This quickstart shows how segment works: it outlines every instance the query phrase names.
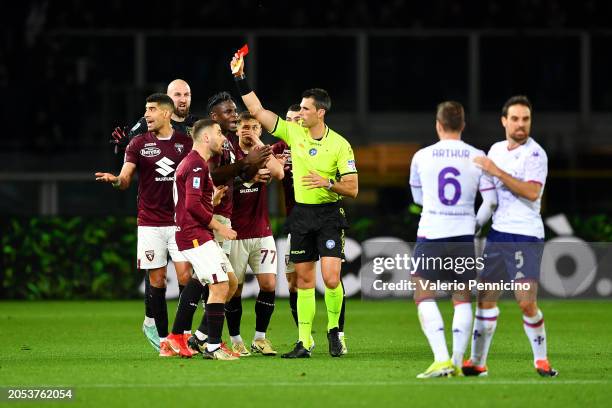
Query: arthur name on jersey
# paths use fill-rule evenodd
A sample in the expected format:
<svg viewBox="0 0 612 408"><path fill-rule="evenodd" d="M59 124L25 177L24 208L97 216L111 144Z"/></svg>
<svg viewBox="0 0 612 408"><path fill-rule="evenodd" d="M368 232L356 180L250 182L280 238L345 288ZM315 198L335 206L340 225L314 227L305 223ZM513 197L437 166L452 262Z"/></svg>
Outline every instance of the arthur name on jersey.
<svg viewBox="0 0 612 408"><path fill-rule="evenodd" d="M441 148L437 149L432 149L432 158L466 158L470 157L470 151L467 149L456 149Z"/></svg>

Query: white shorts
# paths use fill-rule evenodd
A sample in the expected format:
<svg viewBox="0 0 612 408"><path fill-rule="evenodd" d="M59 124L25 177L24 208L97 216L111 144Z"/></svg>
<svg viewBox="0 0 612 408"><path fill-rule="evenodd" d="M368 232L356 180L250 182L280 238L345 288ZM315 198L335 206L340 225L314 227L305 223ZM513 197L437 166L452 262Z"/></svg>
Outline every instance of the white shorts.
<svg viewBox="0 0 612 408"><path fill-rule="evenodd" d="M176 226L161 227L145 226L138 226L137 231L137 267L140 269L154 269L163 267L167 265L168 261L167 257L169 253L173 262L186 262L185 257L179 252L175 239Z"/></svg>
<svg viewBox="0 0 612 408"><path fill-rule="evenodd" d="M225 239L219 234L215 231L213 231L214 235L214 239L219 245L225 254L229 256L231 247L231 241ZM217 221L223 225L228 226L226 227L231 228L231 220L228 218L217 214L213 214L213 218Z"/></svg>
<svg viewBox="0 0 612 408"><path fill-rule="evenodd" d="M247 266L250 266L254 274L277 273L277 254L275 242L272 236L267 237L238 240L231 241L230 262L234 269L239 284L244 283Z"/></svg>
<svg viewBox="0 0 612 408"><path fill-rule="evenodd" d="M291 260L290 262L290 257L291 243L290 245L291 239L291 234L288 234L286 242L285 259L285 272L286 274L295 272L295 265Z"/></svg>
<svg viewBox="0 0 612 408"><path fill-rule="evenodd" d="M233 272L230 262L215 240L211 240L197 247L182 251L181 252L184 256L191 264L196 275L202 284L213 284L228 281L228 273Z"/></svg>

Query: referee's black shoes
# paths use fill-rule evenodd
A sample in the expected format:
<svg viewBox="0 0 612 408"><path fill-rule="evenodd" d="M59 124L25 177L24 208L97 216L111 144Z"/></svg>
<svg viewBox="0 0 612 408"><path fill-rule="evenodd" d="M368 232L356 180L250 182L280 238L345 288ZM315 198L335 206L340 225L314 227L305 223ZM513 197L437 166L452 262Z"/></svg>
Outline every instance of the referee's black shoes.
<svg viewBox="0 0 612 408"><path fill-rule="evenodd" d="M337 327L330 330L327 335L329 344L329 352L332 357L339 357L342 355L343 347L339 335L339 330Z"/></svg>
<svg viewBox="0 0 612 408"><path fill-rule="evenodd" d="M281 355L281 358L293 359L296 358L310 358L311 354L309 350L304 347L302 342L298 341L295 346L293 350L287 353Z"/></svg>

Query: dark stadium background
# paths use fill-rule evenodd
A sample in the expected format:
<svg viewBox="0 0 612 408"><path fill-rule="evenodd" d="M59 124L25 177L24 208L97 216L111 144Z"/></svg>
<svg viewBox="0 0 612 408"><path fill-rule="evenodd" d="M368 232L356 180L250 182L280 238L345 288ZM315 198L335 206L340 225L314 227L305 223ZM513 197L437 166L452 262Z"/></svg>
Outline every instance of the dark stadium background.
<svg viewBox="0 0 612 408"><path fill-rule="evenodd" d="M92 2L74 1L24 1L7 5L0 19L0 90L4 98L0 112L4 130L0 153L0 225L2 236L1 297L31 298L112 297L135 296L131 282L119 289L111 283L121 276L133 276L135 189L123 194L94 182L93 171L118 171L122 162L107 143L114 126L131 124L142 115L144 98L178 77L189 81L193 92L192 111L201 114L208 96L224 89L236 94L228 68L229 56L246 41L251 48L246 72L266 106L280 113L298 100L302 90L313 86L328 88L334 104L328 122L355 146L360 177L360 197L345 204L354 227L350 234L358 240L387 235L413 240L418 216L411 210L407 179L411 155L418 147L435 141L434 114L436 103L450 98L462 102L468 111L464 140L485 150L504 136L499 120L501 106L511 94L528 94L534 105L532 136L548 151L549 177L543 203L543 217L565 214L576 236L588 241L608 241L612 238L610 185L612 178L612 90L609 79L612 68L612 6L606 1L565 2L552 0L468 2L434 0L427 2L312 1L307 3L262 1ZM275 228L283 223L280 193L272 189L272 214ZM558 235L547 229L548 238Z"/></svg>

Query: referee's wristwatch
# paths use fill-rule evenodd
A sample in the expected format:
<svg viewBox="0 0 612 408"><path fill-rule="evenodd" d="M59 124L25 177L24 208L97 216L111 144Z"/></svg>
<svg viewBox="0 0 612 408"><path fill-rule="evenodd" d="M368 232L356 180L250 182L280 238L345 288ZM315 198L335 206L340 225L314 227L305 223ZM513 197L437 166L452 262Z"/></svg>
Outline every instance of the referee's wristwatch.
<svg viewBox="0 0 612 408"><path fill-rule="evenodd" d="M335 183L335 180L331 179L329 179L329 183L327 187L327 189L331 191L331 190Z"/></svg>

